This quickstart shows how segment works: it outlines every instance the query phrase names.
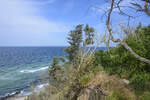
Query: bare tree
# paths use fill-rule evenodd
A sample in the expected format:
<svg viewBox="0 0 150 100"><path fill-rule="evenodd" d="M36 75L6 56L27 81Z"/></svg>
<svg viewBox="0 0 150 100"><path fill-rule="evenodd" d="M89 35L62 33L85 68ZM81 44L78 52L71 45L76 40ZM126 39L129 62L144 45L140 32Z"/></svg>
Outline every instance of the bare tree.
<svg viewBox="0 0 150 100"><path fill-rule="evenodd" d="M139 55L135 52L133 50L125 41L126 40L122 40L119 38L115 39L113 35L114 34L113 29L111 25L111 16L114 10L114 9L118 9L119 13L119 14L124 15L129 17L130 18L135 16L132 16L126 13L121 10L122 7L127 7L131 9L135 9L134 10L146 13L149 17L150 15L150 7L149 3L150 5L150 0L142 0L145 4L144 3L144 8L141 4L137 3L131 3L133 6L120 5L121 2L125 0L118 0L120 1L116 0L109 0L111 1L111 5L110 7L105 13L107 17L106 20L106 24L110 39L109 37L108 40L108 44L110 40L116 43L119 43L120 44L129 52L137 59L150 65L150 60L143 57Z"/></svg>
<svg viewBox="0 0 150 100"><path fill-rule="evenodd" d="M140 3L132 2L134 3L130 3L135 7L137 8L133 8L138 12L143 12L149 16L150 18L150 0L140 0L144 2L144 6L143 7Z"/></svg>

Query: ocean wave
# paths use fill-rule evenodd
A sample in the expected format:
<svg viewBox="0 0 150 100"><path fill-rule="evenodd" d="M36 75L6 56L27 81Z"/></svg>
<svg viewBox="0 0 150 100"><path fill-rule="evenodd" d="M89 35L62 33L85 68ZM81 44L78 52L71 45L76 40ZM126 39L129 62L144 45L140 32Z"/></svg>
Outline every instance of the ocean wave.
<svg viewBox="0 0 150 100"><path fill-rule="evenodd" d="M32 73L40 71L45 70L49 68L47 65L46 67L38 68L40 69L28 70L22 70L19 72L24 73Z"/></svg>
<svg viewBox="0 0 150 100"><path fill-rule="evenodd" d="M0 100L7 100L9 98L19 94L21 92L19 91L13 91L15 92L7 93L6 94L2 96L0 94Z"/></svg>
<svg viewBox="0 0 150 100"><path fill-rule="evenodd" d="M32 94L32 92L30 91L25 91L23 90L20 92L21 93L15 96L21 97L24 96L28 96Z"/></svg>
<svg viewBox="0 0 150 100"><path fill-rule="evenodd" d="M36 87L40 89L42 88L49 85L49 83L44 83L46 84L41 84Z"/></svg>
<svg viewBox="0 0 150 100"><path fill-rule="evenodd" d="M40 84L35 87L34 92L36 93L40 93L40 92L45 90L46 86L50 85L48 84L50 83L43 83L45 84Z"/></svg>
<svg viewBox="0 0 150 100"><path fill-rule="evenodd" d="M28 96L32 94L32 92L28 89L22 89L24 90L13 91L15 92L6 93L6 94L2 96L0 94L0 100L4 100L11 97L16 96L17 97ZM49 83L42 83L44 84L40 84L35 87L34 90L35 93L40 93L40 92L45 90L45 87L49 85Z"/></svg>

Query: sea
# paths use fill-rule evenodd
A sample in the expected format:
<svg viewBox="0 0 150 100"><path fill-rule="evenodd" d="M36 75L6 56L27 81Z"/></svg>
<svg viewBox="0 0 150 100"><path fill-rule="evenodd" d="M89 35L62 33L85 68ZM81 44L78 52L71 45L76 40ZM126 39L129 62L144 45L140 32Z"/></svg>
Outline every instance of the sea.
<svg viewBox="0 0 150 100"><path fill-rule="evenodd" d="M56 56L60 56L62 57L67 55L64 51L64 49L67 47L0 47L0 98L1 98L13 95L14 94L18 91L20 92L18 96L25 96L31 94L31 86L33 86L37 91L40 87L41 88L49 83L48 74L48 69L50 66L52 59ZM106 50L106 48L99 48L102 50Z"/></svg>
<svg viewBox="0 0 150 100"><path fill-rule="evenodd" d="M51 63L52 59L56 56L65 56L66 54L64 51L65 47L0 47L0 98L3 97L14 94L17 91L21 91L19 95L22 96L29 95L31 92L31 88L32 84L35 88L40 88L46 84L48 83L48 69Z"/></svg>

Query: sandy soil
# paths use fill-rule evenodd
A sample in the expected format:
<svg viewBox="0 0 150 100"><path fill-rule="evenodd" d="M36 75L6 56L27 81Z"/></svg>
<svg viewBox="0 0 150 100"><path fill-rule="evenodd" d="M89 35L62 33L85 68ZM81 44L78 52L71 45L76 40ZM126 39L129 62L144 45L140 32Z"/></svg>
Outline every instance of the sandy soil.
<svg viewBox="0 0 150 100"><path fill-rule="evenodd" d="M7 99L5 100L24 100L28 97L12 97Z"/></svg>

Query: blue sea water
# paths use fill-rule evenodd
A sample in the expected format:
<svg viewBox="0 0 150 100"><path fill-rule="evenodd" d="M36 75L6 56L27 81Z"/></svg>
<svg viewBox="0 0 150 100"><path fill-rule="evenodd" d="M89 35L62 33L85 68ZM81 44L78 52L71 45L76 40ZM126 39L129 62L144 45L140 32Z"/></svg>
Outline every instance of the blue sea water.
<svg viewBox="0 0 150 100"><path fill-rule="evenodd" d="M64 56L67 54L62 50L66 47L0 47L0 97L8 95L9 93L13 93L15 91L24 91L30 87L31 85L31 83L35 83L40 84L42 83L41 79L42 75L46 77L48 76L48 70L47 70L54 56Z"/></svg>
<svg viewBox="0 0 150 100"><path fill-rule="evenodd" d="M16 91L21 91L22 95L28 95L29 90L32 83L40 87L47 82L48 82L48 68L54 56L66 56L66 54L64 51L65 47L0 47L0 97L6 96L9 94L15 93L13 92ZM106 48L99 48L102 50L106 50ZM44 82L43 79L43 75L44 77Z"/></svg>

